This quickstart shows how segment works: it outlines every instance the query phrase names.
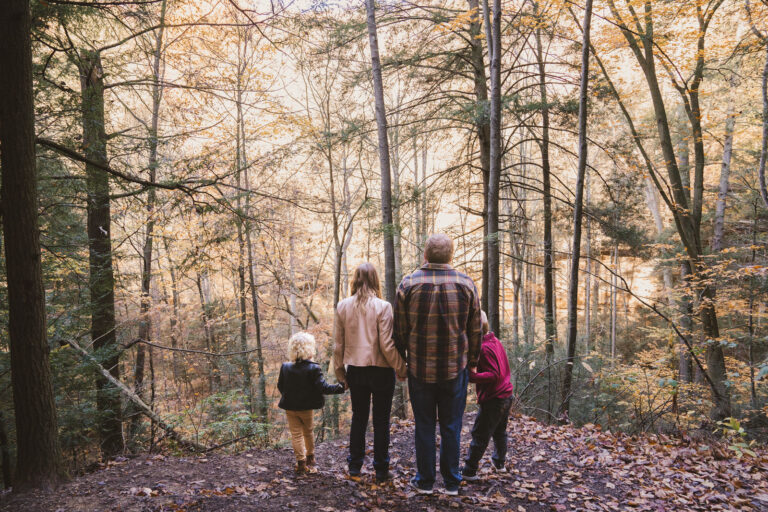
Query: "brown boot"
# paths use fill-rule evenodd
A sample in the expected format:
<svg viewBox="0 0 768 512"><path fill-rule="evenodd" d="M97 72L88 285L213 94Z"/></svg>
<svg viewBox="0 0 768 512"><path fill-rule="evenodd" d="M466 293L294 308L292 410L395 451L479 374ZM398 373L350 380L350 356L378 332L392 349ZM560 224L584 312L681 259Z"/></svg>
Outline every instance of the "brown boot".
<svg viewBox="0 0 768 512"><path fill-rule="evenodd" d="M312 473L316 473L317 471L316 463L314 454L310 454L309 456L308 454L306 460L307 472Z"/></svg>
<svg viewBox="0 0 768 512"><path fill-rule="evenodd" d="M307 468L306 461L304 460L298 460L295 467L295 473L298 474L303 474L307 472Z"/></svg>

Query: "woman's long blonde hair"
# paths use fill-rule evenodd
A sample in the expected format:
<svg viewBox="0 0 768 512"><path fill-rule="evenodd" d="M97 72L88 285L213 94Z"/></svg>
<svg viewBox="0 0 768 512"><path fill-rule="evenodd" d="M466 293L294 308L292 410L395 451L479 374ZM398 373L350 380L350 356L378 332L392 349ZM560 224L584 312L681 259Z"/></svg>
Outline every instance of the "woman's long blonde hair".
<svg viewBox="0 0 768 512"><path fill-rule="evenodd" d="M381 291L379 278L376 268L370 263L366 262L358 266L355 271L351 285L351 295L355 296L357 305L362 305L366 303L369 298L375 296L381 299Z"/></svg>

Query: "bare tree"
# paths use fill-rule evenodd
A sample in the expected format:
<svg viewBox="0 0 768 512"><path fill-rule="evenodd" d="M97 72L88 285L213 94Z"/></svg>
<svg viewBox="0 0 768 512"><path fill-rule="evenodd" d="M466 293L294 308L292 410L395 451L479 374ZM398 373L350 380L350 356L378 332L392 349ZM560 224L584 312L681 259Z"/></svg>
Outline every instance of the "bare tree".
<svg viewBox="0 0 768 512"><path fill-rule="evenodd" d="M386 300L394 305L396 288L395 273L394 228L393 224L390 156L386 112L384 101L383 83L377 35L374 0L366 0L367 26L372 66L372 75L375 103L375 109L378 137L378 145L381 175L381 196L382 224L384 244L385 274L384 284Z"/></svg>
<svg viewBox="0 0 768 512"><path fill-rule="evenodd" d="M567 416L570 410L570 401L573 369L575 357L578 328L578 306L579 272L583 211L583 205L584 183L588 156L587 133L588 109L587 99L589 80L590 34L592 11L592 0L586 0L583 28L580 95L579 99L577 180L575 192L573 220L573 238L572 242L568 305L567 352L563 379L561 412Z"/></svg>

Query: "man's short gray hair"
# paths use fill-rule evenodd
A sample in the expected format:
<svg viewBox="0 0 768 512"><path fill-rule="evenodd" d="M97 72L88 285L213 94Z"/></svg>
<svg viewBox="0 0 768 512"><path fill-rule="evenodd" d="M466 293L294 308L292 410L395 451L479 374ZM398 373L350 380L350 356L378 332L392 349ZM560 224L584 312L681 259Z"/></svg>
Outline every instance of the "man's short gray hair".
<svg viewBox="0 0 768 512"><path fill-rule="evenodd" d="M427 239L424 252L425 258L429 263L445 264L450 263L453 255L453 242L451 238L444 234L433 234Z"/></svg>

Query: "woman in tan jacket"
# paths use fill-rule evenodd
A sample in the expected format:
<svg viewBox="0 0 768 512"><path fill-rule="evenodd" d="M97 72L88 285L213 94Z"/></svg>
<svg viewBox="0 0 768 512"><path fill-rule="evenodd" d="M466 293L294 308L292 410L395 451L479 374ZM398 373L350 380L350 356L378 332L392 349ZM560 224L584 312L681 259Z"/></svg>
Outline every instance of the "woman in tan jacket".
<svg viewBox="0 0 768 512"><path fill-rule="evenodd" d="M374 466L377 481L382 482L390 478L389 467L390 415L396 375L403 380L407 373L405 362L397 351L392 338L393 314L391 305L382 299L377 271L371 263L362 263L355 271L351 286L351 296L338 303L335 316L335 340L334 363L337 380L348 385L352 404L352 421L350 431L349 454L347 458L350 477L360 476L365 452L365 435L372 400L373 406L374 452Z"/></svg>

